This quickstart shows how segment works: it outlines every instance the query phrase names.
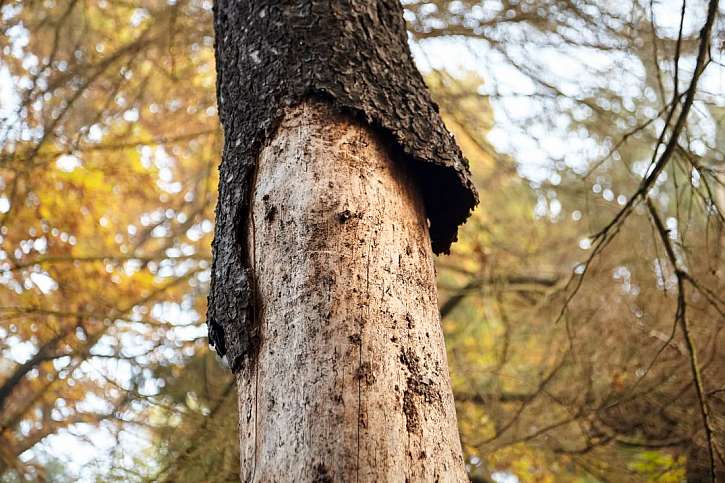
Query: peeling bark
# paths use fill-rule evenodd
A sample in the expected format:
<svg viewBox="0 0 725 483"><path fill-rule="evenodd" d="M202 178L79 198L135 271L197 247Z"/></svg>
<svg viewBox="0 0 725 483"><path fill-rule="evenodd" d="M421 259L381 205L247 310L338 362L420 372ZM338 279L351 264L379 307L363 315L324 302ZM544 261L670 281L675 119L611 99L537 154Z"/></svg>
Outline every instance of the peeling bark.
<svg viewBox="0 0 725 483"><path fill-rule="evenodd" d="M467 163L444 125L409 52L401 5L397 0L216 0L215 17L218 104L225 135L224 155L221 170L208 315L210 340L220 354L225 355L234 371L254 351L258 335L255 320L249 256L246 252L249 198L259 152L276 128L285 109L309 99L322 99L370 125L390 142L408 168L421 192L425 213L430 222L430 242L435 253L447 252L456 239L458 226L464 222L477 202L477 195L470 180Z"/></svg>
<svg viewBox="0 0 725 483"><path fill-rule="evenodd" d="M394 158L394 148L366 124L317 101L288 109L274 136L261 151L251 199L248 247L257 288L255 304L259 325L257 356L243 360L237 375L239 397L242 481L466 481L439 315L431 243L421 191L411 166Z"/></svg>

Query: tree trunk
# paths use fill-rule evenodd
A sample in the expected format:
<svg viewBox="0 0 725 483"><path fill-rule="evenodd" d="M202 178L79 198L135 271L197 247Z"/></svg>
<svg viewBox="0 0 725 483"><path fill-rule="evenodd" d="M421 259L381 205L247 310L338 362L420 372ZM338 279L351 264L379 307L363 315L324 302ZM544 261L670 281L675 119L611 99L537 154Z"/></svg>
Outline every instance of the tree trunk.
<svg viewBox="0 0 725 483"><path fill-rule="evenodd" d="M466 481L438 309L434 268L427 220L420 191L410 168L393 157L391 149L372 128L320 102L307 102L286 110L280 125L260 152L252 191L247 241L255 281L259 344L255 357L246 358L237 374L239 396L242 481Z"/></svg>
<svg viewBox="0 0 725 483"><path fill-rule="evenodd" d="M689 483L709 483L713 482L712 471L710 464L710 459L705 441L701 442L692 441L687 452L686 461L686 481ZM717 481L725 481L725 468L716 461L714 470Z"/></svg>
<svg viewBox="0 0 725 483"><path fill-rule="evenodd" d="M216 0L214 18L219 113L226 135L221 168L208 309L209 339L237 375L239 392L242 472L244 481L459 481L465 477L437 305L432 253L446 253L477 201L466 161L445 127L408 50L402 5L396 0Z"/></svg>
<svg viewBox="0 0 725 483"><path fill-rule="evenodd" d="M251 192L261 149L275 132L286 108L313 99L322 99L362 120L394 145L398 157L414 174L423 199L433 253L446 253L457 237L458 226L464 223L479 199L470 179L467 162L444 125L408 50L402 6L398 0L217 0L214 4L215 48L219 113L226 134L221 167L207 316L210 342L235 372L257 349L259 339L251 264L247 246Z"/></svg>

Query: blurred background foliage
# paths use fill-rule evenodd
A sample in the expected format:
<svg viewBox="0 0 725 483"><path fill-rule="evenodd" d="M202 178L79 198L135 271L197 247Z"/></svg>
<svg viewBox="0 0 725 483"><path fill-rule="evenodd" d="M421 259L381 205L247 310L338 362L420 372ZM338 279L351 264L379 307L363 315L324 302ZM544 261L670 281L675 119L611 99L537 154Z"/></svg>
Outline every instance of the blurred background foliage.
<svg viewBox="0 0 725 483"><path fill-rule="evenodd" d="M437 259L441 308L467 468L473 481L704 481L712 470L725 472L725 296L724 227L725 193L725 25L722 8L705 36L708 2L568 0L404 1L412 49L448 125L469 159L482 202L449 256ZM216 109L211 0L0 0L0 453L0 481L238 481L235 389L231 375L208 347L204 319L221 136ZM641 188L670 145L672 152L643 194ZM686 122L674 137L675 120L685 111ZM696 59L702 45L709 53L700 65ZM702 72L696 89L690 89L694 72Z"/></svg>

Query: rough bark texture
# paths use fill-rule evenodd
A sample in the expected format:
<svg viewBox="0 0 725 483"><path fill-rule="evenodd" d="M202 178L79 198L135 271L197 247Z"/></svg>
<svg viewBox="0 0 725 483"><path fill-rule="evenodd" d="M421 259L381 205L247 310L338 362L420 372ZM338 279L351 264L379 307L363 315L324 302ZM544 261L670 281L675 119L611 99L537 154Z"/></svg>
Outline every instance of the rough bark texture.
<svg viewBox="0 0 725 483"><path fill-rule="evenodd" d="M256 278L260 341L256 357L244 359L238 372L242 481L466 481L438 309L434 265L422 197L412 167L393 160L388 144L368 126L319 103L308 103L289 109L275 135L262 150L251 203L249 250Z"/></svg>
<svg viewBox="0 0 725 483"><path fill-rule="evenodd" d="M215 7L216 51L220 115L225 131L224 157L220 174L220 186L208 317L211 341L222 355L226 354L232 369L238 369L243 357L254 350L258 334L254 321L253 284L249 273L250 261L245 249L249 194L260 148L274 131L285 108L313 97L321 98L363 120L392 142L409 165L411 175L421 190L434 253L447 252L460 226L478 201L469 178L468 167L452 137L445 128L410 55L399 0L217 0Z"/></svg>

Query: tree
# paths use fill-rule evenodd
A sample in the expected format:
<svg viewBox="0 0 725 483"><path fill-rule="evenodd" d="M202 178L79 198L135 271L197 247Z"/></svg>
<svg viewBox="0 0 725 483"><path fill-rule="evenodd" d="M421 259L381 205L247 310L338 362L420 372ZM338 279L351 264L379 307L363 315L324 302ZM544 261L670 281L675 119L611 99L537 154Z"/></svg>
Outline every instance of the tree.
<svg viewBox="0 0 725 483"><path fill-rule="evenodd" d="M221 1L216 4L215 19L219 106L225 137L208 313L210 339L236 373L239 393L242 479L246 481L313 480L464 480L465 475L438 312L432 253L446 252L477 200L465 161L443 124L408 51L402 8L397 0L250 2Z"/></svg>

